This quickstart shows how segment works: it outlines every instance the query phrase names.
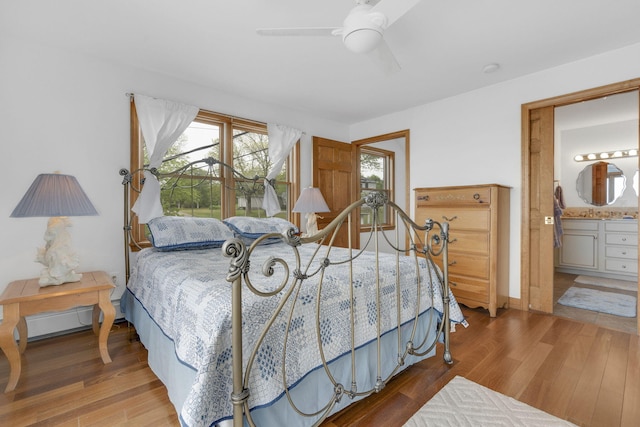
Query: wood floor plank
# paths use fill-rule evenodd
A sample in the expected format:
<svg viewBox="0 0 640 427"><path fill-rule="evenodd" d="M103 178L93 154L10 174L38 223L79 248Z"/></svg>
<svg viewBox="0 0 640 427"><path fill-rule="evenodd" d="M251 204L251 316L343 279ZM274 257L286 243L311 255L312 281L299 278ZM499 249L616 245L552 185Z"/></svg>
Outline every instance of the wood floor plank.
<svg viewBox="0 0 640 427"><path fill-rule="evenodd" d="M591 425L591 421L596 403L600 392L611 343L611 330L599 329L588 356L586 360L576 387L576 391L572 397L567 412L567 420L580 425Z"/></svg>
<svg viewBox="0 0 640 427"><path fill-rule="evenodd" d="M624 427L634 427L639 424L640 416L640 340L638 336L630 336L629 347L629 354L626 374L625 379L623 408L620 426Z"/></svg>
<svg viewBox="0 0 640 427"><path fill-rule="evenodd" d="M517 399L520 399L521 395L526 387L532 380L552 350L553 346L549 344L540 342L536 342L534 346L529 353L529 356L522 360L520 365L503 386L497 390L507 395L512 396Z"/></svg>
<svg viewBox="0 0 640 427"><path fill-rule="evenodd" d="M624 395L625 379L626 381L629 350L629 335L618 332L612 333L611 347L604 372L600 390L593 414L592 422L597 425L603 425L606 423L610 423L614 425L619 425L621 420Z"/></svg>

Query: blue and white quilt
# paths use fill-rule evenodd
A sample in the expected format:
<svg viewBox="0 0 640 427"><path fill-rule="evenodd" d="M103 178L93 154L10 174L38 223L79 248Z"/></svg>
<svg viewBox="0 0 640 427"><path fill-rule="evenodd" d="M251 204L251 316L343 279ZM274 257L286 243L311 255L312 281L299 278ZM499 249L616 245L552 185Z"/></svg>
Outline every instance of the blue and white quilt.
<svg viewBox="0 0 640 427"><path fill-rule="evenodd" d="M191 426L209 426L232 416L230 397L232 389L231 346L231 284L225 280L231 260L222 256L221 249L163 252L150 248L139 252L128 286L129 290L174 344L177 357L196 371L195 380L179 415L185 424ZM376 338L377 314L375 284L375 253L365 252L355 262L351 273L348 264L328 266L323 274L316 274L304 281L294 299L295 303L286 346L286 377L288 385L294 385L309 372L320 366L316 333L316 303L319 294L322 308L319 321L326 358L330 362L351 349L349 321L350 295L350 274L353 278L355 322L358 347ZM282 395L282 351L289 310L277 318L257 358L256 366L251 373L250 407L266 405ZM399 270L394 255L381 259L378 265L387 272L380 280L381 302L392 305L392 310L381 310L382 333L396 326L396 270L401 276L400 303L403 323L416 316L417 293L415 284L416 264L414 257L402 257ZM243 289L243 341L245 348L253 348L262 329L274 311L277 301L275 297L264 299ZM427 268L426 260L419 258L422 288L420 299L420 313L432 306L438 313L442 313L441 287L435 273ZM283 244L256 247L251 256L251 271L261 271L263 262L273 255L287 259L292 270L295 266L292 247ZM256 287L265 289L274 286L283 277L277 273L271 279L252 273ZM467 324L454 297L450 292L450 320L457 323ZM311 259L315 245L304 245L299 248L302 260ZM346 256L346 250L332 248L329 258L335 262ZM322 291L318 294L319 283L322 278ZM244 350L245 360L249 352Z"/></svg>

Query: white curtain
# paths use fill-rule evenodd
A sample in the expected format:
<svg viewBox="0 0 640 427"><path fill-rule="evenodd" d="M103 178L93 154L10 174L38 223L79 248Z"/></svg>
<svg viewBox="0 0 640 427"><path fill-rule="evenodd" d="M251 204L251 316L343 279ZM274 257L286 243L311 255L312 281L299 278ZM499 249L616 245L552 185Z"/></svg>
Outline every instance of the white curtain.
<svg viewBox="0 0 640 427"><path fill-rule="evenodd" d="M302 135L302 131L282 125L268 123L267 125L269 144L268 148L269 159L273 162L273 166L265 180L265 191L263 205L267 217L273 216L281 211L278 198L274 188L270 185L268 181L276 178L280 172L285 161L294 145Z"/></svg>
<svg viewBox="0 0 640 427"><path fill-rule="evenodd" d="M139 122L149 156L149 168L156 168L160 166L164 156L167 151L195 118L199 111L197 107L149 97L142 95L135 94L134 99ZM142 190L132 209L138 216L139 223L146 223L151 219L164 215L160 200L160 186L155 176L149 172L145 172L145 182Z"/></svg>

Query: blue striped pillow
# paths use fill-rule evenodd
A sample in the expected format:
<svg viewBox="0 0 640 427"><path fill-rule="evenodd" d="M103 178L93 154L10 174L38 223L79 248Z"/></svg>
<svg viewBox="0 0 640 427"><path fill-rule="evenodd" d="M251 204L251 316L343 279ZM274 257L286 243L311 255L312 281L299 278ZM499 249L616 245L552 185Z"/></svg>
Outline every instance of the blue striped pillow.
<svg viewBox="0 0 640 427"><path fill-rule="evenodd" d="M203 218L168 216L153 218L147 224L151 233L151 241L154 247L158 249L167 251L172 250L178 250L212 248L221 247L225 241L234 237L233 231L221 221L214 218Z"/></svg>

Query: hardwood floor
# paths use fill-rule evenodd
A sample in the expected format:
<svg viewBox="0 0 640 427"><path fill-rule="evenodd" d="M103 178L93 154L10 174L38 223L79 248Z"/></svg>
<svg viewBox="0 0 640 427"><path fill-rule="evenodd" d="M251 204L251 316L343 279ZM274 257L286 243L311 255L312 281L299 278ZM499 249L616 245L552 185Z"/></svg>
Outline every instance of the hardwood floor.
<svg viewBox="0 0 640 427"><path fill-rule="evenodd" d="M381 392L328 419L322 426L400 426L454 376L459 375L581 426L640 426L640 343L638 336L560 317L514 310L499 310L498 317L491 319L486 311L463 308L470 323L469 329L460 327L452 336L453 365L447 365L442 361L440 348L437 356L413 366L390 382ZM147 366L147 352L139 342L129 340L127 324L115 324L109 339L109 349L113 362L105 366L101 361L95 336L89 330L29 343L23 358L22 375L15 391L0 394L0 426L175 426L180 424L164 387ZM5 356L0 356L0 389L4 389L8 376L8 364Z"/></svg>

